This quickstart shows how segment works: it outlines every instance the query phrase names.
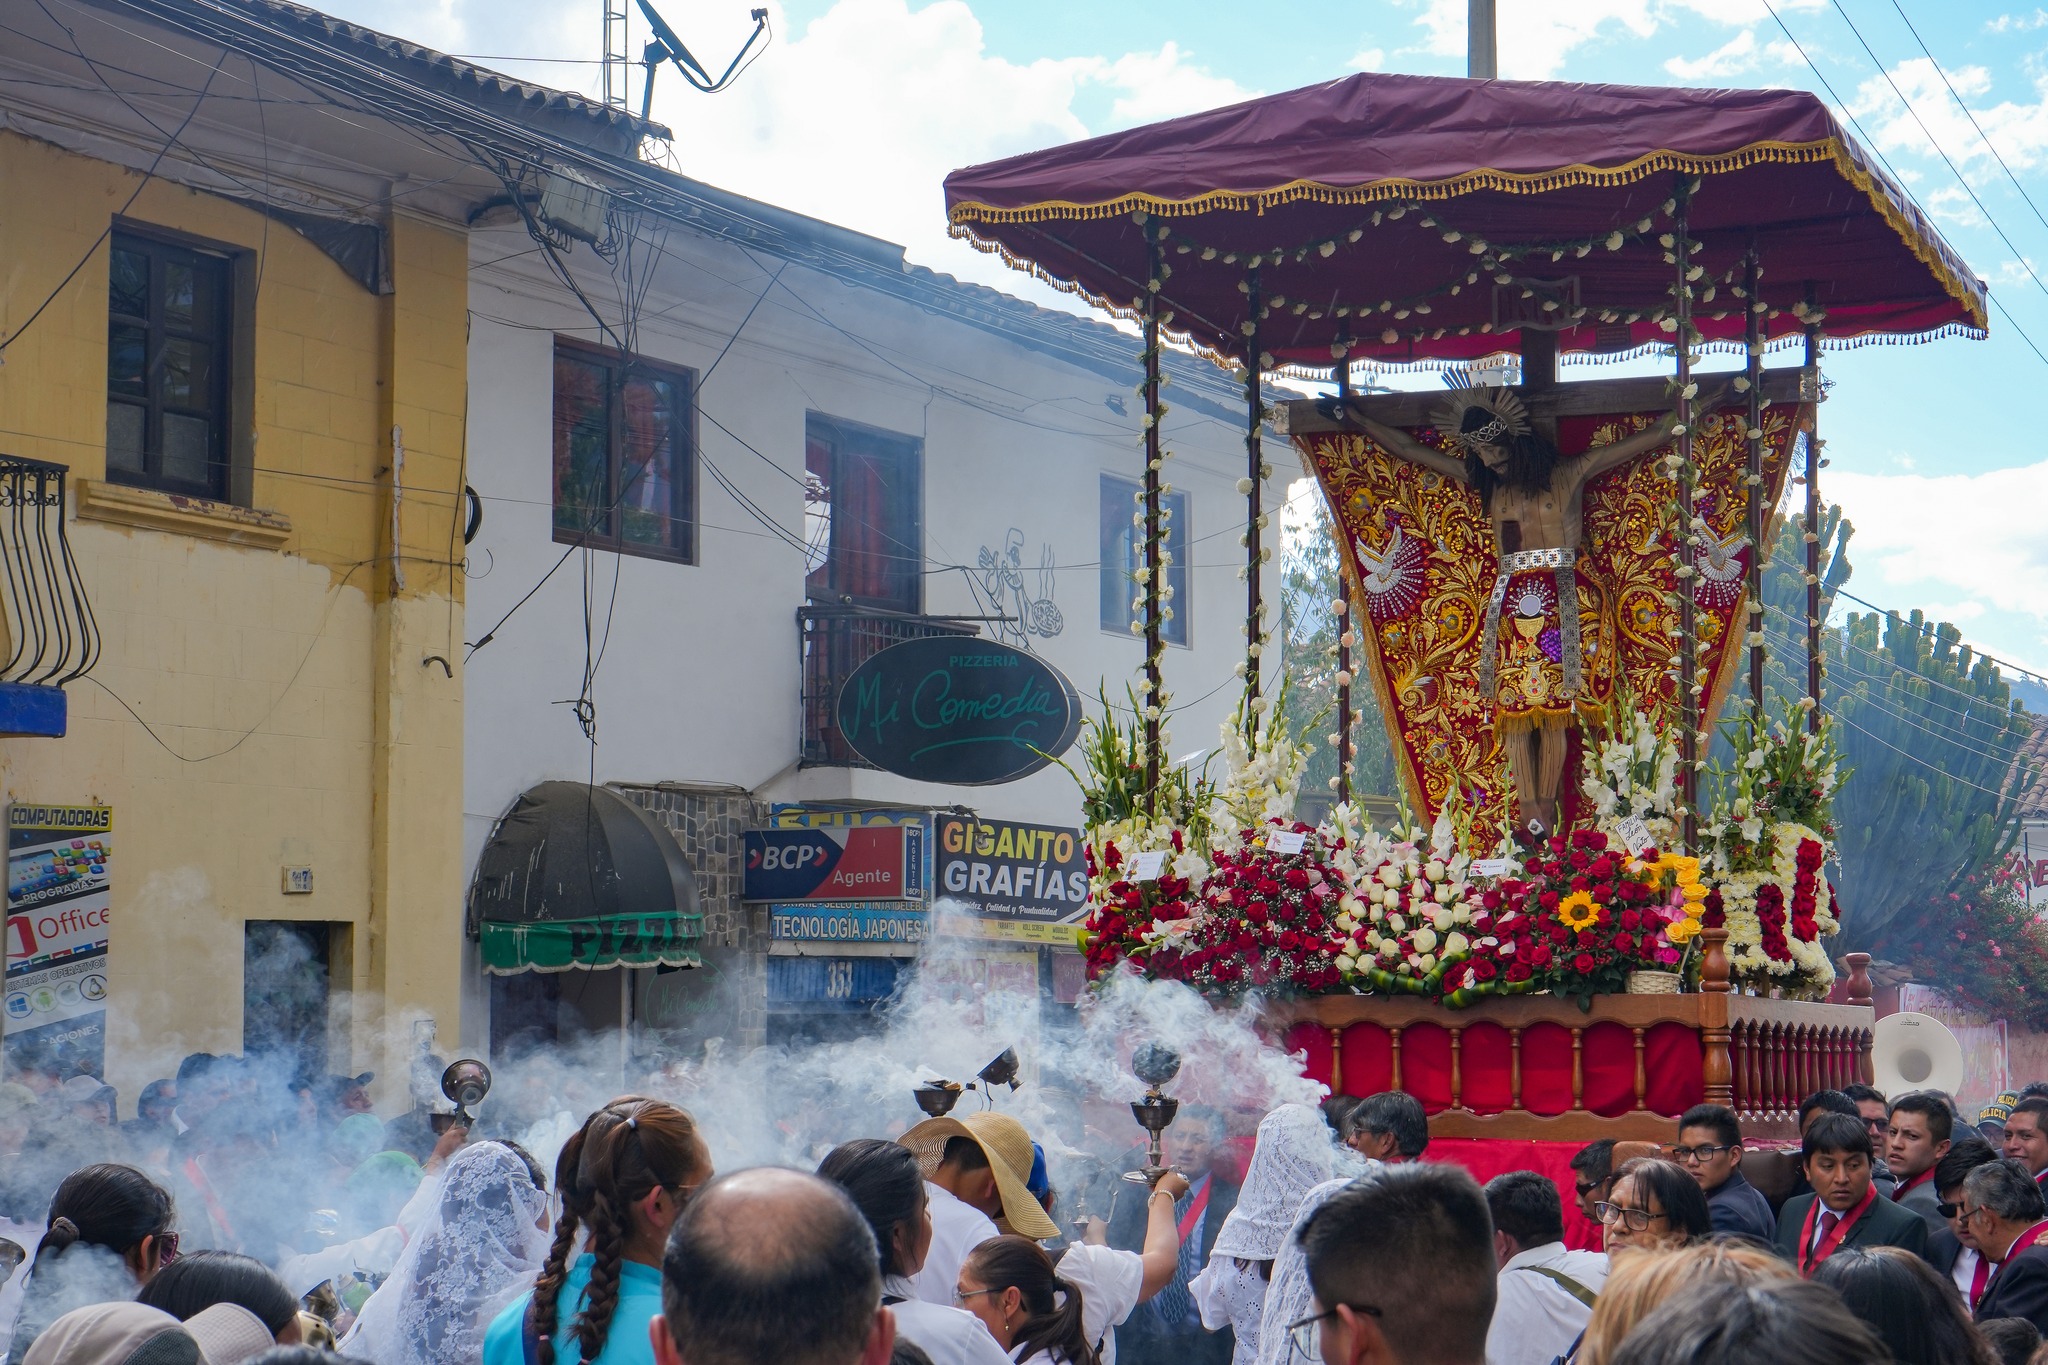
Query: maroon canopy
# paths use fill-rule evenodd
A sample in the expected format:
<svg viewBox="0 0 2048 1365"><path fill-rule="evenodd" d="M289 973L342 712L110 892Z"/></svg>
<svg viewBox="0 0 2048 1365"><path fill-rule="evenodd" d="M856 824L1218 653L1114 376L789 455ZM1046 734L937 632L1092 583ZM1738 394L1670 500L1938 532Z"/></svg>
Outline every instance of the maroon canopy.
<svg viewBox="0 0 2048 1365"><path fill-rule="evenodd" d="M1174 314L1170 327L1202 349L1241 358L1248 318L1247 269L1255 265L1271 312L1260 341L1278 362L1327 367L1337 353L1389 362L1468 359L1512 348L1524 323L1558 332L1561 350L1617 352L1660 340L1672 274L1661 238L1672 230L1667 204L1684 177L1700 180L1690 208L1691 237L1701 244L1696 324L1710 341L1743 338L1746 304L1731 291L1752 240L1762 263L1768 338L1802 333L1809 299L1830 338L1984 333L1986 289L1900 187L1879 172L1816 97L1803 91L1714 90L1475 80L1370 73L955 172L944 183L954 233L1116 313L1133 313L1149 279L1142 219L1167 228L1161 306Z"/></svg>

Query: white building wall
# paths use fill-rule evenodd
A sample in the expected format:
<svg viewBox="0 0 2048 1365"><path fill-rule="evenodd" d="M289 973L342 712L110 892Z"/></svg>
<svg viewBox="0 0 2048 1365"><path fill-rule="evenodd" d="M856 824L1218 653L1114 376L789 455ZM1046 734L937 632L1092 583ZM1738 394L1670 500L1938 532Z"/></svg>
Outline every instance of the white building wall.
<svg viewBox="0 0 2048 1365"><path fill-rule="evenodd" d="M484 502L483 526L470 548L467 615L472 642L497 629L467 663L465 847L470 870L494 822L524 790L543 780L736 785L775 801L834 800L972 807L989 817L1077 825L1077 789L1057 766L999 788L936 787L860 768L798 768L800 675L796 611L805 602L803 553L763 526L714 476L713 466L764 514L801 539L806 413L817 411L923 441L925 612L977 616L987 609L965 581L985 548L1000 555L1013 528L1022 535L1027 585L1049 545L1062 632L1030 646L1067 675L1093 711L1098 687L1119 700L1142 662L1139 640L1098 628L1098 475L1141 476L1140 403L1124 384L965 323L792 265L768 288L775 267L723 242L672 231L632 335L637 352L699 373L698 563L685 565L601 551L565 553L551 533L551 409L554 336L605 342L587 310L549 273L520 228L472 233L469 480ZM1240 692L1234 670L1242 657L1242 426L1182 406L1169 386L1167 480L1188 495L1190 520L1189 647L1166 650L1167 685L1183 708L1170 724L1176 756L1209 747ZM609 324L619 327L618 289L586 247L571 258L585 291ZM596 655L594 749L568 706L583 686L587 608ZM1270 441L1272 531L1294 461L1282 443Z"/></svg>

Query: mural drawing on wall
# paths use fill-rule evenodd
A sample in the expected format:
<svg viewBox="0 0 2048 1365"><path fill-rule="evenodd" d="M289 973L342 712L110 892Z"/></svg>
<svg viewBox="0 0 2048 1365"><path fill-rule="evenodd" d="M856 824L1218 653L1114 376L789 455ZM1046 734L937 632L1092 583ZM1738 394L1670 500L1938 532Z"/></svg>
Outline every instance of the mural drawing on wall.
<svg viewBox="0 0 2048 1365"><path fill-rule="evenodd" d="M979 550L980 583L992 611L1008 619L989 623L997 639L1021 649L1031 649L1030 637L1050 638L1061 634L1065 620L1054 601L1054 552L1050 542L1043 543L1036 578L1036 595L1027 586L1023 566L1024 536L1020 528L1009 528L1003 549L999 552L984 545Z"/></svg>

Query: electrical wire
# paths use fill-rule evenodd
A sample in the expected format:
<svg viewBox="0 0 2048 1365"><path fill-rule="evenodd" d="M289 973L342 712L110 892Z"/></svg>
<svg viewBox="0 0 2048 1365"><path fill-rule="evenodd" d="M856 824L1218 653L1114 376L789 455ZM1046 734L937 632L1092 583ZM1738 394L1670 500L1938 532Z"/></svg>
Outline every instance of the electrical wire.
<svg viewBox="0 0 2048 1365"><path fill-rule="evenodd" d="M1933 55L1898 0L1892 0L1893 6L1948 91L2016 190L2044 228L2048 228L2048 220L1992 142L1973 112L1954 87L1940 63Z"/></svg>
<svg viewBox="0 0 2048 1365"><path fill-rule="evenodd" d="M1853 127L1892 179L1903 188L1905 181L1885 155L1877 141L1864 128L1847 101L1843 100L1826 76L1805 50L1770 0L1763 0L1766 10L1803 61L1821 83L1829 96L1849 119ZM1994 291L1987 287L1987 296L2014 331L2044 365L2048 367L2048 355L2019 324ZM2005 235L1986 210L1985 216L2003 239ZM1913 111L1909 102L1905 101L1903 95L1898 96L1918 123L1918 115ZM1879 70L1890 84L1890 76L1879 62ZM2021 255L2020 260L2027 268L2029 275L2033 274L2031 266L2026 263L2025 256ZM1964 180L1964 187L1975 201L1976 195ZM2041 281L2035 276L2035 283L2043 288L2044 293L2048 293L2048 286L2041 286ZM1941 150L1929 133L1928 138L1931 145L1935 145L1937 152ZM1892 83L1893 93L1898 94L1896 84ZM1858 41L1862 41L1860 32L1857 32ZM1847 22L1847 16L1844 12L1842 18ZM1840 0L1835 0L1838 10ZM1946 153L1942 153L1944 160L1947 160ZM1867 43L1864 50L1869 51ZM1877 61L1873 53L1872 60ZM1855 31L1853 23L1850 28ZM1922 128L1925 133L1924 123Z"/></svg>
<svg viewBox="0 0 2048 1365"><path fill-rule="evenodd" d="M110 236L116 223L132 206L153 177L157 168L188 126L205 100L213 76L219 73L229 54L224 50L184 119L166 140L121 208L109 217L108 223L58 284L14 331L0 341L0 357L27 332L91 259Z"/></svg>

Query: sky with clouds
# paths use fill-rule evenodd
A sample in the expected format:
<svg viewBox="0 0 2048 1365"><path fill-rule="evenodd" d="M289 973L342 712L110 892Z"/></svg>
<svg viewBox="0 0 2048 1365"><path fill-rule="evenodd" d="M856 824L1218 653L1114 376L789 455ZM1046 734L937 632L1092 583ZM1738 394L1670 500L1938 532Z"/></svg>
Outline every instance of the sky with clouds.
<svg viewBox="0 0 2048 1365"><path fill-rule="evenodd" d="M1994 310L1991 339L1860 349L1827 358L1834 388L1821 416L1831 462L1822 485L1855 523L1853 592L1883 606L1921 607L1957 623L1980 649L2048 674L2048 438L2048 225L2048 9L1975 0L1501 0L1499 46L1503 77L1620 83L1788 86L1812 89L1856 121L2011 315ZM770 5L775 41L728 92L707 97L685 89L671 68L657 87L655 115L674 130L674 165L685 174L902 243L913 261L1060 306L1074 305L946 236L940 182L950 169L1363 70L1463 75L1466 0L861 0L790 0ZM488 55L499 68L562 88L597 89L601 0L325 0L332 12L454 53ZM748 0L657 0L658 7L706 66L719 70L749 31ZM635 14L632 47L647 35Z"/></svg>

